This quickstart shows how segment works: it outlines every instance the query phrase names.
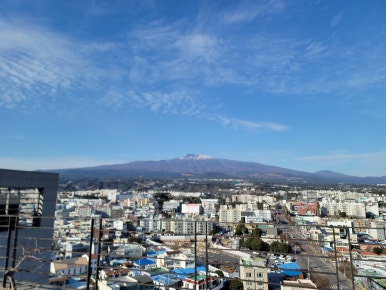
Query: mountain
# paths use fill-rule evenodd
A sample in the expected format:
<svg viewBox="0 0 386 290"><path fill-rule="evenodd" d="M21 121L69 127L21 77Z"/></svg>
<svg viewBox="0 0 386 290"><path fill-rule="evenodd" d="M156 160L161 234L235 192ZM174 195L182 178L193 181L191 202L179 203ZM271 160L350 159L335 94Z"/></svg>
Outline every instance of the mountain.
<svg viewBox="0 0 386 290"><path fill-rule="evenodd" d="M386 176L380 177L358 177L346 175L329 171L321 171L314 173L300 171L262 164L254 162L247 162L216 158L200 154L187 154L186 156L167 160L147 161L139 161L120 164L108 165L93 167L56 170L54 171L60 173L61 179L90 178L99 178L108 177L113 178L131 177L136 178L139 176L156 178L180 178L184 177L195 178L245 178L266 181L298 182L305 183L346 183L363 184L386 183Z"/></svg>

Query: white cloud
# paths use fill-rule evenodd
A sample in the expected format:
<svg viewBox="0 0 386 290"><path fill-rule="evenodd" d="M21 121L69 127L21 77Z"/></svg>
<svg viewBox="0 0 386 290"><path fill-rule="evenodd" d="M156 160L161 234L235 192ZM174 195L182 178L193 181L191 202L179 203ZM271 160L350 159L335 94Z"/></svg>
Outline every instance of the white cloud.
<svg viewBox="0 0 386 290"><path fill-rule="evenodd" d="M254 1L250 3L238 2L234 3L240 3L239 6L232 9L223 13L222 17L224 22L229 24L250 22L254 20L259 17L273 15L278 14L284 12L286 7L284 2L280 0L269 0L265 1Z"/></svg>
<svg viewBox="0 0 386 290"><path fill-rule="evenodd" d="M244 129L252 131L261 131L265 130L276 131L284 131L288 130L288 127L283 125L272 122L255 122L251 121L232 118L222 117L218 117L218 118L223 125L234 129Z"/></svg>
<svg viewBox="0 0 386 290"><path fill-rule="evenodd" d="M305 57L309 58L319 56L321 56L322 52L326 50L326 48L322 43L318 42L312 42L306 47L305 52Z"/></svg>
<svg viewBox="0 0 386 290"><path fill-rule="evenodd" d="M335 15L331 21L331 22L330 26L334 28L335 27L339 24L340 24L343 18L343 13L338 13L340 14Z"/></svg>
<svg viewBox="0 0 386 290"><path fill-rule="evenodd" d="M142 91L128 90L124 96L114 92L112 92L102 99L101 103L120 109L122 108L134 110L148 110L157 113L181 115L199 116L205 109L206 105L193 97L194 93L192 92L180 90L181 91L174 91L167 93L160 91Z"/></svg>
<svg viewBox="0 0 386 290"><path fill-rule="evenodd" d="M182 37L176 41L175 45L179 48L181 53L181 57L190 59L203 58L209 63L216 59L217 44L215 39L209 35L201 34L193 34L187 35Z"/></svg>
<svg viewBox="0 0 386 290"><path fill-rule="evenodd" d="M87 73L88 65L83 56L75 51L78 45L71 40L64 37L35 24L15 19L8 19L8 21L4 20L0 20L0 37L2 40L0 44L0 52L1 56L0 67L0 80L2 84L0 91L0 105L10 108L22 105L38 105L44 99L45 102L55 99L59 95L58 91L62 89L65 90L78 88L82 86L91 87L96 83L90 73Z"/></svg>

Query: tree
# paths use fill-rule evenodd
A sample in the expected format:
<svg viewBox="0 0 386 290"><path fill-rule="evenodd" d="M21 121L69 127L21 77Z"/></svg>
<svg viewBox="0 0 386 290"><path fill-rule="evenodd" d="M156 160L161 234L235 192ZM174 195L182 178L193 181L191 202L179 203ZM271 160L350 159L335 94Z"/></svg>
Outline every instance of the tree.
<svg viewBox="0 0 386 290"><path fill-rule="evenodd" d="M258 238L253 238L252 243L251 241L251 246L252 250L259 251L268 251L270 247L269 248L269 244L263 241L262 239Z"/></svg>
<svg viewBox="0 0 386 290"><path fill-rule="evenodd" d="M237 280L231 280L229 284L229 289L232 290L243 290L243 283L241 281Z"/></svg>
<svg viewBox="0 0 386 290"><path fill-rule="evenodd" d="M377 254L378 255L382 254L383 251L382 248L378 247L374 247L373 249L373 253Z"/></svg>
<svg viewBox="0 0 386 290"><path fill-rule="evenodd" d="M248 234L248 229L245 225L244 223L239 223L236 228L235 231L235 235L239 236L244 234Z"/></svg>
<svg viewBox="0 0 386 290"><path fill-rule="evenodd" d="M346 212L343 212L339 210L338 213L339 216L343 218L347 217L347 216Z"/></svg>
<svg viewBox="0 0 386 290"><path fill-rule="evenodd" d="M322 217L322 218L327 216L328 212L326 207L324 206L323 205L320 209L320 217Z"/></svg>
<svg viewBox="0 0 386 290"><path fill-rule="evenodd" d="M265 242L261 239L258 237L250 237L246 239L241 245L245 248L256 251L268 251L269 249L269 244Z"/></svg>
<svg viewBox="0 0 386 290"><path fill-rule="evenodd" d="M261 237L262 233L262 230L261 229L256 227L256 228L253 229L251 233L251 236L256 237Z"/></svg>
<svg viewBox="0 0 386 290"><path fill-rule="evenodd" d="M245 248L250 249L251 249L251 242L252 242L251 238L247 238L245 241L243 240L240 241L240 245Z"/></svg>
<svg viewBox="0 0 386 290"><path fill-rule="evenodd" d="M220 277L225 277L223 272L220 270L216 270L215 273Z"/></svg>
<svg viewBox="0 0 386 290"><path fill-rule="evenodd" d="M289 253L290 251L290 246L288 244L279 242L280 241L273 241L270 246L270 250L271 252L284 253Z"/></svg>

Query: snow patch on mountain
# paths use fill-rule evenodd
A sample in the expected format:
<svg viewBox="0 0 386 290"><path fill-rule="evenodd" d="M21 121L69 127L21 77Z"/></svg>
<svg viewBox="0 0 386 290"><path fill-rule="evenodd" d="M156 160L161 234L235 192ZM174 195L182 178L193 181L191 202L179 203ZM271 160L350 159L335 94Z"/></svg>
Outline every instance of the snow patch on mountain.
<svg viewBox="0 0 386 290"><path fill-rule="evenodd" d="M203 154L187 154L183 157L180 157L180 159L186 160L191 159L200 160L209 159L213 158L211 156Z"/></svg>

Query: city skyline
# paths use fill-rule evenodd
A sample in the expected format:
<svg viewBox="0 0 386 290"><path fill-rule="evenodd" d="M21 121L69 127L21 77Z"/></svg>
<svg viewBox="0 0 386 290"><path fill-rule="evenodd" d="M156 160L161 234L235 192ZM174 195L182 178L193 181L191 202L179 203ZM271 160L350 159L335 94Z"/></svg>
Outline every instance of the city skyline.
<svg viewBox="0 0 386 290"><path fill-rule="evenodd" d="M147 160L160 160L181 157L188 153L199 153L218 158L253 162L310 172L328 170L356 176L386 176L386 137L383 132L386 121L386 53L386 36L385 1L378 0L367 3L356 1L195 1L76 1L20 0L0 2L0 82L0 168L26 170L72 168Z"/></svg>

